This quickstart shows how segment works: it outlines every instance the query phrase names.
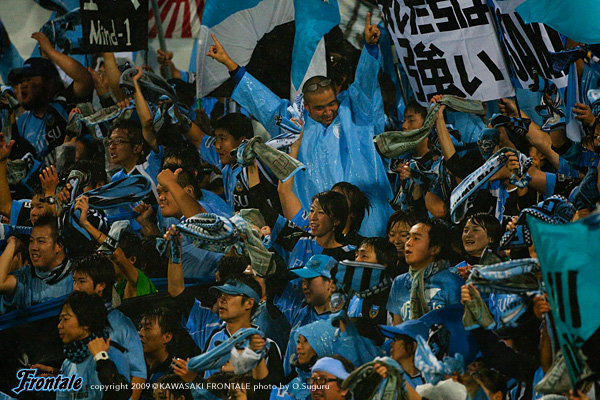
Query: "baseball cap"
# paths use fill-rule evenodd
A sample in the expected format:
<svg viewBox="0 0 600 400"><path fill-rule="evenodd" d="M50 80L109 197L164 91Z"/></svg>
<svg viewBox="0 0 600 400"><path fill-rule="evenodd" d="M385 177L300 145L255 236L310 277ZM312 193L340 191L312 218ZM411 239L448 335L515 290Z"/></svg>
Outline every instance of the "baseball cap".
<svg viewBox="0 0 600 400"><path fill-rule="evenodd" d="M304 267L297 269L291 271L301 277L306 279L315 278L321 276L331 279L331 270L337 265L337 261L330 256L322 255L316 255L311 257Z"/></svg>
<svg viewBox="0 0 600 400"><path fill-rule="evenodd" d="M214 286L209 289L209 293L216 295L220 292L232 295L245 295L250 298L254 299L257 304L260 302L260 297L258 293L253 289L249 286L239 281L231 279L224 284L220 286Z"/></svg>
<svg viewBox="0 0 600 400"><path fill-rule="evenodd" d="M426 341L429 335L429 327L425 323L418 320L408 320L396 326L380 325L381 330L384 336L391 338L394 338L400 335L402 335L410 337L416 341L418 336L421 336Z"/></svg>
<svg viewBox="0 0 600 400"><path fill-rule="evenodd" d="M59 78L58 72L54 64L49 60L44 58L38 57L32 57L25 61L23 65L20 69L15 70L15 80L19 82L26 77L40 76L48 78Z"/></svg>

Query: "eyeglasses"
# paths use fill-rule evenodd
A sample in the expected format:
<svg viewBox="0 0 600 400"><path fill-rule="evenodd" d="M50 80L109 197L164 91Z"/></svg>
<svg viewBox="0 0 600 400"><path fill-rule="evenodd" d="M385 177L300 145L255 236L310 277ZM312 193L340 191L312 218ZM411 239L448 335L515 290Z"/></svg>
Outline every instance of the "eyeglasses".
<svg viewBox="0 0 600 400"><path fill-rule="evenodd" d="M320 82L309 85L303 90L303 94L304 94L315 91L320 87L324 88L332 85L332 80L330 79L325 79L321 81Z"/></svg>
<svg viewBox="0 0 600 400"><path fill-rule="evenodd" d="M309 386L315 385L322 386L330 382L336 381L339 379L335 378L327 378L320 376L316 377L307 378L306 381Z"/></svg>
<svg viewBox="0 0 600 400"><path fill-rule="evenodd" d="M118 138L116 139L108 140L107 138L106 143L109 147L113 145L118 146L124 143L132 143L131 141L127 141L123 139Z"/></svg>

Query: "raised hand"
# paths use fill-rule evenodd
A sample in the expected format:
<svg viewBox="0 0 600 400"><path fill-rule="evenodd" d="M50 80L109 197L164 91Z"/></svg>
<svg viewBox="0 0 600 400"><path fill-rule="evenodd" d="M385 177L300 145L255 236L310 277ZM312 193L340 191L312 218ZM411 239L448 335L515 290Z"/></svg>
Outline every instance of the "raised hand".
<svg viewBox="0 0 600 400"><path fill-rule="evenodd" d="M0 162L6 161L9 157L13 146L15 142L16 141L12 140L8 143L7 143L3 133L0 132Z"/></svg>
<svg viewBox="0 0 600 400"><path fill-rule="evenodd" d="M370 12L367 14L365 28L364 32L365 38L366 43L370 45L374 45L378 43L380 36L380 31L376 25L371 25L371 16Z"/></svg>
<svg viewBox="0 0 600 400"><path fill-rule="evenodd" d="M212 33L211 36L215 44L210 47L208 53L205 55L223 64L227 67L229 71L234 71L238 67L236 63L230 58L226 51L220 43Z"/></svg>
<svg viewBox="0 0 600 400"><path fill-rule="evenodd" d="M41 52L47 54L52 51L56 51L47 36L41 32L35 32L30 36L38 42L40 49Z"/></svg>

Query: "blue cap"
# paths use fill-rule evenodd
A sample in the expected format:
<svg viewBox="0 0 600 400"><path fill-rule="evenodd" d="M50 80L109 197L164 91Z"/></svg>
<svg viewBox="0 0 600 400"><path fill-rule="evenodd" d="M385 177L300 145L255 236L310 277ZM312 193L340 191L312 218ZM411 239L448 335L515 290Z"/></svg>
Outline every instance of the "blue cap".
<svg viewBox="0 0 600 400"><path fill-rule="evenodd" d="M209 288L209 293L216 295L220 292L232 295L245 295L250 298L254 299L257 304L260 302L260 297L258 293L253 289L249 286L239 281L231 279L226 282L226 283L220 286L216 286Z"/></svg>
<svg viewBox="0 0 600 400"><path fill-rule="evenodd" d="M304 267L291 271L294 273L303 278L308 278L306 279L315 278L321 276L328 278L332 278L331 274L331 270L337 265L337 261L330 256L322 255L316 255L311 257Z"/></svg>
<svg viewBox="0 0 600 400"><path fill-rule="evenodd" d="M52 61L39 57L32 57L25 61L22 67L16 70L16 75L15 77L18 82L22 81L24 77L42 76L48 78L60 78L59 74L55 66Z"/></svg>
<svg viewBox="0 0 600 400"><path fill-rule="evenodd" d="M343 380L347 378L349 374L344 367L341 361L338 360L331 357L324 357L317 360L311 370L312 373L319 371L328 373L338 378Z"/></svg>
<svg viewBox="0 0 600 400"><path fill-rule="evenodd" d="M416 341L418 336L420 336L427 341L429 334L429 328L427 324L418 320L408 320L396 326L379 325L383 335L387 337L394 338L400 335L402 335L410 337Z"/></svg>

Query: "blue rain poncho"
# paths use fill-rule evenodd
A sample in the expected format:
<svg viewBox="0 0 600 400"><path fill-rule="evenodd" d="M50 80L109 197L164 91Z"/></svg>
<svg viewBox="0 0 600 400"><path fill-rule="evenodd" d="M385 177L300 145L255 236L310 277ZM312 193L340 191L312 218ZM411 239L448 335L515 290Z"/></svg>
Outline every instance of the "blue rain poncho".
<svg viewBox="0 0 600 400"><path fill-rule="evenodd" d="M308 168L295 175L294 190L304 209L310 209L312 195L328 190L337 182L346 181L358 186L373 202L373 208L363 222L360 234L367 237L383 236L387 220L393 211L388 202L392 195L383 161L376 150L373 141L375 135L383 132L385 122L382 99L377 78L381 63L363 48L356 72L356 79L352 85L338 96L340 104L337 116L329 126L314 121L304 109L305 130L297 159ZM278 97L249 74L245 73L233 93L232 98L258 119L272 136L280 134L280 129L275 122L275 115L291 116L287 110L291 103Z"/></svg>

